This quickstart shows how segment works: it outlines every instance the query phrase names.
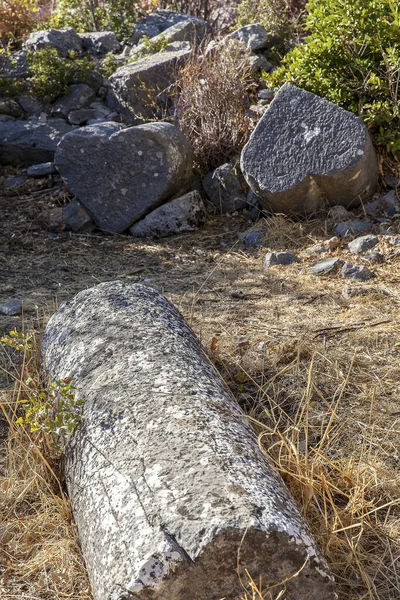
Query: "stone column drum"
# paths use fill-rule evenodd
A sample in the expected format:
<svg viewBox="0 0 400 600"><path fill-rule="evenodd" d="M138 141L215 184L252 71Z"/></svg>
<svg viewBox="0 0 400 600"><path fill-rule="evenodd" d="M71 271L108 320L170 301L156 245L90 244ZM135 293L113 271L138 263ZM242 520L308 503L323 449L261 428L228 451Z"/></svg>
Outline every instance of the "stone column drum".
<svg viewBox="0 0 400 600"><path fill-rule="evenodd" d="M258 447L256 436L242 411L209 361L203 348L180 314L159 292L138 284L129 284L117 281L103 284L80 293L50 319L44 336L43 355L46 370L53 379L72 377L78 396L84 400L82 421L66 447L66 479L95 600L238 600L243 597L249 574L264 591L271 585L273 598L285 587L285 600L332 600L336 598L333 579L324 560L285 486Z"/></svg>

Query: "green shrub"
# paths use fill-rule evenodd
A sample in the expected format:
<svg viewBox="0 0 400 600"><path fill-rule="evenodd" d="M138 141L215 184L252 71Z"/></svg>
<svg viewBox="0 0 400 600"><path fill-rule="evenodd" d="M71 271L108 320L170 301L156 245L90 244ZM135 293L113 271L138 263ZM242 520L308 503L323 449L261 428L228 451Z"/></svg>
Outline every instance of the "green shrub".
<svg viewBox="0 0 400 600"><path fill-rule="evenodd" d="M48 22L48 26L58 28L70 26L74 27L78 32L97 31L101 31L105 30L114 31L120 40L129 39L132 35L138 14L138 6L136 0L58 0L56 8Z"/></svg>
<svg viewBox="0 0 400 600"><path fill-rule="evenodd" d="M303 44L296 46L285 58L281 67L265 78L269 85L279 86L287 81L323 97L361 116L376 138L377 143L383 145L394 153L400 151L400 5L397 0L345 0L341 2L334 0L309 0L306 25L310 33Z"/></svg>

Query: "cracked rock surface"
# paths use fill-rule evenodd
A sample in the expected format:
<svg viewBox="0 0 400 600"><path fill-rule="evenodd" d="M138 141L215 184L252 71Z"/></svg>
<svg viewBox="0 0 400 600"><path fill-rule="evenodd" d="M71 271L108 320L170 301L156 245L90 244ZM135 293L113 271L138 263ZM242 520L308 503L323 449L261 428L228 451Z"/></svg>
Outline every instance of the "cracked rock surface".
<svg viewBox="0 0 400 600"><path fill-rule="evenodd" d="M333 582L327 566L279 475L272 469L259 449L256 437L245 416L210 363L200 343L176 309L158 292L139 284L128 284L117 281L103 284L80 293L50 319L42 346L45 368L53 378L73 377L77 395L84 400L82 422L66 448L66 480L95 599L100 600L127 600L131 598L150 600L236 600L244 594L237 573L238 552L241 578L246 581L246 568L256 582L262 579L264 589L287 579L285 598L289 600L333 600L336 596ZM278 585L274 589L278 594L282 587Z"/></svg>

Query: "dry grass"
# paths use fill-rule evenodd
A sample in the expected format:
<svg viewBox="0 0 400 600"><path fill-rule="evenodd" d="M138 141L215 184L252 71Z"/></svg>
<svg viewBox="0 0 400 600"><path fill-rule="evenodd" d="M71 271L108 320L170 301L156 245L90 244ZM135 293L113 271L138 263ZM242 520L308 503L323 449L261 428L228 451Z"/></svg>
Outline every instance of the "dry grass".
<svg viewBox="0 0 400 600"><path fill-rule="evenodd" d="M386 263L372 266L377 278L367 283L351 285L355 294L344 300L340 290L349 284L336 275L318 279L309 272L308 265L314 261L307 248L330 236L329 225L323 218L296 223L280 215L257 225L265 230L270 250L291 249L303 262L262 271L262 251L244 252L236 242L218 250L221 232L173 239L163 248L154 242L139 246L129 241L120 254L129 258L144 251L154 260L162 251L164 262L145 274L146 284L162 289L190 321L258 433L260 447L280 471L336 576L340 600L397 600L400 596L399 566L400 554L400 377L399 354L400 329L398 324L400 267L396 250L382 238L378 249L386 257ZM10 433L8 471L1 482L2 560L4 569L3 598L90 599L90 593L70 514L68 501L58 484L57 460L44 462L42 449L29 434L13 425ZM17 365L12 355L8 361L25 374L17 380L13 395L2 401L11 417L26 390L23 383L28 372L40 386L38 364L33 357ZM248 580L242 600L285 600L285 590L263 589L262 582ZM359 262L364 259L349 255L343 242L335 252L347 260ZM184 288L180 278L195 281Z"/></svg>

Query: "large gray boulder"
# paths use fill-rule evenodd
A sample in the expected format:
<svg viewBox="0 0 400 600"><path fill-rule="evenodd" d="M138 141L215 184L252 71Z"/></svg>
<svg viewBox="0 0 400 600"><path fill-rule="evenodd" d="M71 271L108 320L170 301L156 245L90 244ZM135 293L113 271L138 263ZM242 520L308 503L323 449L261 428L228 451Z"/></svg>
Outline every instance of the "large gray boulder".
<svg viewBox="0 0 400 600"><path fill-rule="evenodd" d="M209 32L208 24L201 19L192 19L190 20L184 20L177 23L151 39L151 45L143 42L133 47L130 53L130 57L140 57L140 55L153 54L157 52L156 48L161 44L168 44L164 50L170 51L171 47L179 42L188 42L191 47L201 42Z"/></svg>
<svg viewBox="0 0 400 600"><path fill-rule="evenodd" d="M130 41L131 44L136 44L144 37L153 38L179 23L186 22L190 22L194 23L198 32L207 31L207 25L204 20L194 16L183 13L165 10L158 10L140 19L136 23L134 33Z"/></svg>
<svg viewBox="0 0 400 600"><path fill-rule="evenodd" d="M81 202L101 230L117 233L122 232L170 198L188 183L192 170L192 151L188 142L181 132L169 123L151 123L135 127L128 128L116 123L102 123L78 129L63 138L58 147L55 158L56 167L69 189Z"/></svg>
<svg viewBox="0 0 400 600"><path fill-rule="evenodd" d="M139 124L149 119L154 119L158 112L163 110L168 97L171 84L175 81L177 69L190 54L190 50L182 50L174 52L163 52L140 59L136 62L130 63L116 70L110 77L110 82L117 98L124 121L129 124Z"/></svg>
<svg viewBox="0 0 400 600"><path fill-rule="evenodd" d="M83 51L88 52L95 57L103 57L109 53L117 53L121 50L121 46L114 32L108 31L104 31L100 32L90 32L78 34L81 40Z"/></svg>
<svg viewBox="0 0 400 600"><path fill-rule="evenodd" d="M50 119L44 122L38 120L24 121L15 121L3 123L0 129L0 164L5 164L19 166L29 166L35 164L53 161L57 145L64 135L76 129L68 124L62 119Z"/></svg>
<svg viewBox="0 0 400 600"><path fill-rule="evenodd" d="M248 584L248 574L265 589L274 585L274 594L283 591L286 600L332 600L337 597L329 570L307 527L281 479L259 449L257 438L244 414L207 358L205 351L176 309L158 292L140 285L112 281L80 293L49 320L43 343L44 367L53 379L72 378L76 396L84 401L81 424L65 447L65 468L67 485L95 600L155 600L236 600L244 594L242 583Z"/></svg>
<svg viewBox="0 0 400 600"><path fill-rule="evenodd" d="M56 49L60 57L66 57L70 52L81 53L82 51L82 41L73 27L66 27L68 28L33 31L23 45L24 49L35 51L48 47Z"/></svg>
<svg viewBox="0 0 400 600"><path fill-rule="evenodd" d="M324 197L329 204L348 206L356 205L369 199L375 190L378 182L378 166L376 154L367 130L362 120L353 114L313 94L300 89L290 84L284 84L261 119L242 152L241 169L249 185L267 209L288 214L310 214L324 206Z"/></svg>
<svg viewBox="0 0 400 600"><path fill-rule="evenodd" d="M152 238L160 238L179 233L195 230L204 223L206 213L203 201L198 191L193 191L170 201L153 211L143 219L133 225L130 229L130 233L135 237Z"/></svg>

